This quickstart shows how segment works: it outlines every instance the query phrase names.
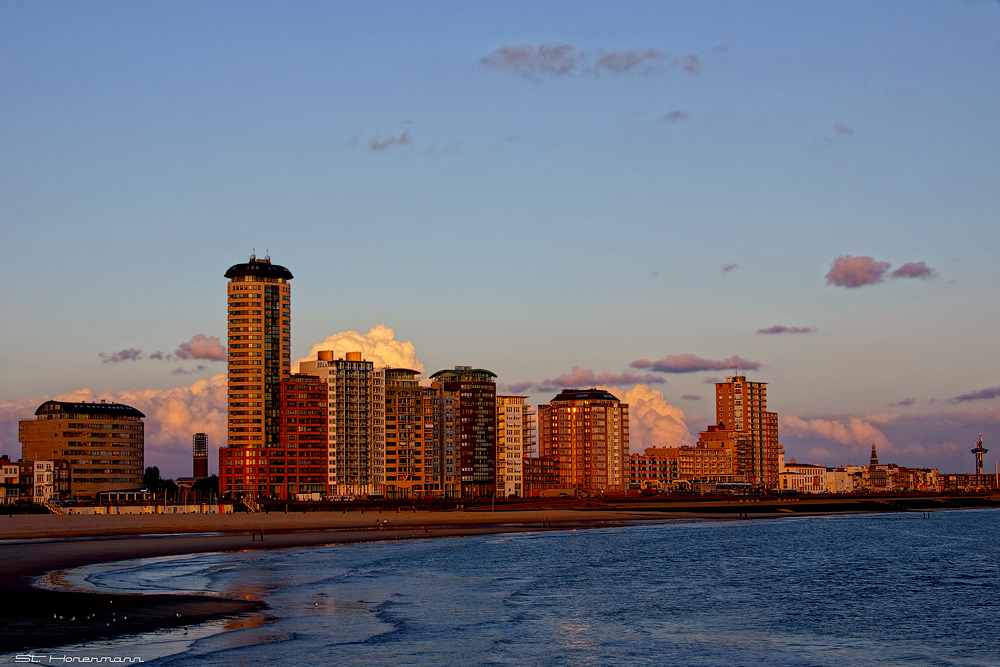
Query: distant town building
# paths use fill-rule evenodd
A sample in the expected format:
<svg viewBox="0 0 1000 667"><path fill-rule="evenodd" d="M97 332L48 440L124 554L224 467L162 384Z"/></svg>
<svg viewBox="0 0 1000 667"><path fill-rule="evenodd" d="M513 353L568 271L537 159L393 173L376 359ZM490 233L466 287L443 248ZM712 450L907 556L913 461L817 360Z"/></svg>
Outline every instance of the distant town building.
<svg viewBox="0 0 1000 667"><path fill-rule="evenodd" d="M194 433L192 441L193 469L193 478L208 478L208 439L206 433Z"/></svg>
<svg viewBox="0 0 1000 667"><path fill-rule="evenodd" d="M542 457L550 457L559 463L559 486L571 489L607 493L624 491L630 483L629 460L629 406L606 390L593 388L585 390L565 389L548 403L538 407L539 450Z"/></svg>
<svg viewBox="0 0 1000 667"><path fill-rule="evenodd" d="M16 503L20 495L19 472L18 463L11 461L8 455L2 455L0 458L0 504L12 504Z"/></svg>
<svg viewBox="0 0 1000 667"><path fill-rule="evenodd" d="M839 467L828 467L826 470L826 489L828 493L851 493L860 492L863 488L864 466L841 466Z"/></svg>
<svg viewBox="0 0 1000 667"><path fill-rule="evenodd" d="M220 493L242 496L276 496L285 493L285 482L271 481L266 462L280 451L280 398L281 382L290 376L291 323L290 318L290 288L291 272L283 266L272 264L269 257L258 259L252 254L248 263L232 265L224 275L230 279L227 290L228 340L228 425L226 449L239 450L228 455L220 452L220 469L225 459L255 462L241 466L245 472L239 476L242 488L236 489L236 477L220 478Z"/></svg>
<svg viewBox="0 0 1000 667"><path fill-rule="evenodd" d="M784 491L796 491L802 493L827 493L827 467L810 464L800 464L793 459L779 471L779 488Z"/></svg>
<svg viewBox="0 0 1000 667"><path fill-rule="evenodd" d="M19 439L22 450L22 459L28 461L66 461L67 488L71 483L71 496L77 499L96 499L101 492L137 489L141 487L144 467L144 442L143 413L129 406L116 403L61 402L52 400L41 404L35 413L36 419L19 421Z"/></svg>

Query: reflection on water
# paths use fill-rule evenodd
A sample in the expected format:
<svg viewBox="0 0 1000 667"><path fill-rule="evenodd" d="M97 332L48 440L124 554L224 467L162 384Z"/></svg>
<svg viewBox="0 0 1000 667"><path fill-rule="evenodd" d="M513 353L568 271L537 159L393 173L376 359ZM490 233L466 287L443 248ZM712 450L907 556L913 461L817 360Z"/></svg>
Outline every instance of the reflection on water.
<svg viewBox="0 0 1000 667"><path fill-rule="evenodd" d="M251 627L232 621L183 645L160 662L167 665L440 665L445 664L522 665L997 665L1000 556L1000 511L937 512L929 520L909 515L852 516L666 525L399 542L152 559L87 572L86 584L126 590L201 590L230 595L262 595L276 620ZM143 651L154 640L140 637L132 646Z"/></svg>

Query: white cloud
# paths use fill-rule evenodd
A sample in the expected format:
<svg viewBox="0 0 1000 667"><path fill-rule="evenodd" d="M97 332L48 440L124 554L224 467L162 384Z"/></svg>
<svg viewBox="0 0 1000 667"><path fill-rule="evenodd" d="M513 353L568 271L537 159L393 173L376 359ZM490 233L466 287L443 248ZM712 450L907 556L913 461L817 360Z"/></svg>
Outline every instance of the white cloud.
<svg viewBox="0 0 1000 667"><path fill-rule="evenodd" d="M675 447L694 444L696 440L687 427L683 410L668 403L663 393L644 384L638 384L622 395L619 389L607 388L629 406L630 426L630 450L634 453L642 453L644 449L654 447Z"/></svg>
<svg viewBox="0 0 1000 667"><path fill-rule="evenodd" d="M328 337L322 342L314 345L307 356L297 360L293 365L293 370L297 372L301 361L317 359L317 353L321 350L332 350L335 358L341 358L348 352L361 352L363 360L372 361L377 368L386 366L412 369L423 373L424 366L417 360L414 345L410 341L404 342L395 340L395 331L383 324L378 324L365 334L354 331L341 332Z"/></svg>

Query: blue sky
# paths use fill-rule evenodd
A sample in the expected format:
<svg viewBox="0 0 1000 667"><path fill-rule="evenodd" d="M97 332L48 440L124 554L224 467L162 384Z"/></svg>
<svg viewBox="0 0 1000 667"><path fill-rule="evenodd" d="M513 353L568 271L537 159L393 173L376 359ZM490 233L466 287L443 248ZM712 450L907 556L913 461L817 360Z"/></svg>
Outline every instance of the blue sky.
<svg viewBox="0 0 1000 667"><path fill-rule="evenodd" d="M975 436L1000 437L998 376L998 213L1000 209L1000 2L962 2L339 3L5 3L0 6L0 212L9 287L0 298L0 445L16 456L15 419L43 398L88 390L95 396L199 394L178 389L225 372L218 360L149 360L153 350L173 351L196 335L225 337L225 269L257 250L293 271L293 357L333 334L388 325L430 372L459 364L490 368L504 385L527 388L535 404L551 399L552 381L578 368L596 373L653 375L649 388L662 394L653 411L698 431L714 415L708 378L727 371L661 372L631 365L688 354L713 362L737 356L759 364L749 378L769 382L770 407L783 415L781 438L788 456L823 464L863 462L873 438L897 464L970 470ZM826 279L836 257L871 257L869 283L847 288ZM181 423L155 438L149 457L171 462L190 442ZM922 262L923 277L890 277L900 266ZM103 362L126 348L144 350L139 361ZM813 329L807 333L757 334L774 325Z"/></svg>

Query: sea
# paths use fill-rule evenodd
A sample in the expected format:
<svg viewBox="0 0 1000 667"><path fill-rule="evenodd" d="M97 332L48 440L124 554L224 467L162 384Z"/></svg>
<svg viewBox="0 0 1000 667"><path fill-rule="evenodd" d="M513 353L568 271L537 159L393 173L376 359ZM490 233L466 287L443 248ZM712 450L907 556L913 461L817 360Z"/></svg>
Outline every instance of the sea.
<svg viewBox="0 0 1000 667"><path fill-rule="evenodd" d="M127 561L77 569L67 580L77 586L117 592L193 592L264 599L271 609L262 614L93 644L47 650L61 655L139 657L146 663L171 666L374 665L560 665L797 666L1000 665L1000 510L961 511L706 521L462 537L194 555Z"/></svg>

